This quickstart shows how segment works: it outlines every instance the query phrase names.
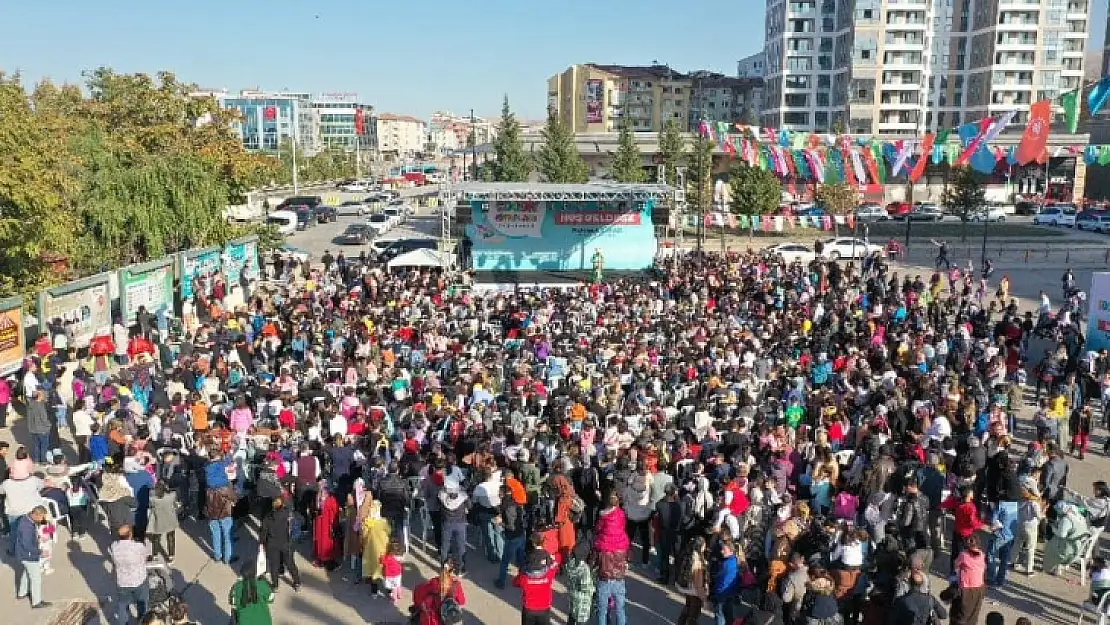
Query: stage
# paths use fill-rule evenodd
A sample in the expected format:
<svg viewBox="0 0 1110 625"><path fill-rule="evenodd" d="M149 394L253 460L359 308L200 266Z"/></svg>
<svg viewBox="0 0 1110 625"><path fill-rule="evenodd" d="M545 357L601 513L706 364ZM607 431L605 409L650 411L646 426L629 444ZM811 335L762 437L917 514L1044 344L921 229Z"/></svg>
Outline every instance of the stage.
<svg viewBox="0 0 1110 625"><path fill-rule="evenodd" d="M519 290L533 290L556 289L560 290L573 289L589 285L592 281L592 271L477 271L471 289L476 292L511 292ZM614 282L625 280L651 281L657 277L653 269L629 271L603 271L603 281Z"/></svg>

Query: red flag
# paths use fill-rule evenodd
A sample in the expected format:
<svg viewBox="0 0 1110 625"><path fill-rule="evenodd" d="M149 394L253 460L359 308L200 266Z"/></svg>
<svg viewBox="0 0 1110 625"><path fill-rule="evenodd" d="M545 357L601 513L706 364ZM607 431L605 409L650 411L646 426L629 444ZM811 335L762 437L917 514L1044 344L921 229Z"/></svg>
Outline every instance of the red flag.
<svg viewBox="0 0 1110 625"><path fill-rule="evenodd" d="M1052 108L1052 101L1047 99L1034 103L1030 108L1030 116L1017 151L1017 162L1023 165L1035 160L1045 151L1051 126Z"/></svg>
<svg viewBox="0 0 1110 625"><path fill-rule="evenodd" d="M921 177L925 173L929 159L931 158L935 137L934 133L926 133L922 146L921 155L910 175L911 184L917 182Z"/></svg>
<svg viewBox="0 0 1110 625"><path fill-rule="evenodd" d="M277 114L277 108L274 106L266 106L263 111L264 120L269 121L276 120Z"/></svg>
<svg viewBox="0 0 1110 625"><path fill-rule="evenodd" d="M365 121L364 114L363 110L360 108L355 110L355 123L356 135L360 136L365 135Z"/></svg>

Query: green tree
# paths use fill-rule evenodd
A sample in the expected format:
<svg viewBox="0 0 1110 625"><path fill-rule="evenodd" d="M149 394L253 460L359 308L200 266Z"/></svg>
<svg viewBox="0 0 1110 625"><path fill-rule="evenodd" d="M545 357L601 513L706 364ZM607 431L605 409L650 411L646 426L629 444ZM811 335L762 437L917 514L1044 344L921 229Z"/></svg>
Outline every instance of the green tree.
<svg viewBox="0 0 1110 625"><path fill-rule="evenodd" d="M663 129L658 138L658 146L660 159L664 167L664 174L667 185L675 185L677 181L677 171L679 166L683 165L687 148L687 141L674 120L668 120L664 125Z"/></svg>
<svg viewBox="0 0 1110 625"><path fill-rule="evenodd" d="M635 141L634 133L626 122L620 129L618 149L612 160L609 170L613 180L624 183L644 183L647 179L647 174L643 166L642 155Z"/></svg>
<svg viewBox="0 0 1110 625"><path fill-rule="evenodd" d="M694 141L690 152L687 156L687 170L686 174L687 194L687 202L695 214L703 215L711 211L713 198L712 155L714 144L708 137L698 135Z"/></svg>
<svg viewBox="0 0 1110 625"><path fill-rule="evenodd" d="M943 195L942 201L948 211L958 216L964 225L961 237L965 241L967 237L967 225L973 213L985 205L985 190L972 169L966 166L953 169L953 177Z"/></svg>
<svg viewBox="0 0 1110 625"><path fill-rule="evenodd" d="M737 160L732 163L729 180L732 212L747 215L761 215L770 213L778 207L781 201L782 185L777 176L770 171L757 167L752 167L742 161Z"/></svg>
<svg viewBox="0 0 1110 625"><path fill-rule="evenodd" d="M827 183L820 186L817 191L816 198L818 203L829 212L836 215L845 215L852 212L857 206L859 202L859 195L850 185L843 183Z"/></svg>
<svg viewBox="0 0 1110 625"><path fill-rule="evenodd" d="M589 178L589 169L578 150L574 136L570 129L559 120L554 108L550 108L548 114L547 121L541 133L543 143L536 156L536 165L544 181L552 183L586 183Z"/></svg>
<svg viewBox="0 0 1110 625"><path fill-rule="evenodd" d="M507 94L503 101L502 114L497 136L493 143L493 147L496 161L493 167L494 179L499 182L522 182L527 181L533 169L532 159L524 150L521 127L519 122L511 111Z"/></svg>

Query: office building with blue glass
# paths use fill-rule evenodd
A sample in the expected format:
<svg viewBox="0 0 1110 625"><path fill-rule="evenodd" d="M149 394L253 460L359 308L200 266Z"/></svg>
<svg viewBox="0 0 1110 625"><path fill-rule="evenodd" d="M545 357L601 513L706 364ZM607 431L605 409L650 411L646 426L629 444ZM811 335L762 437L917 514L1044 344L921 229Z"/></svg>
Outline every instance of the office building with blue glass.
<svg viewBox="0 0 1110 625"><path fill-rule="evenodd" d="M246 149L254 151L277 152L281 146L295 140L306 155L313 155L322 149L319 116L312 104L311 94L302 93L268 93L243 91L236 97L226 97L221 100L222 107L238 110L242 118L233 125L238 132Z"/></svg>

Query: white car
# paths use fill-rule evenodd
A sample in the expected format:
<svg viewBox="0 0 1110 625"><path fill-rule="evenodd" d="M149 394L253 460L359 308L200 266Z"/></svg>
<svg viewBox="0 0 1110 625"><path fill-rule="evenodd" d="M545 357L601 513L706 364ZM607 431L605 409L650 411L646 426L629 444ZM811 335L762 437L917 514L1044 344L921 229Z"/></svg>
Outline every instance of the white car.
<svg viewBox="0 0 1110 625"><path fill-rule="evenodd" d="M998 205L986 206L973 211L969 215L971 221L976 222L981 222L985 221L1002 223L1006 221L1006 211L1005 207Z"/></svg>
<svg viewBox="0 0 1110 625"><path fill-rule="evenodd" d="M383 212L372 215L368 218L367 223L374 231L377 237L387 232L393 228L394 224L392 220Z"/></svg>
<svg viewBox="0 0 1110 625"><path fill-rule="evenodd" d="M383 209L381 213L391 221L391 227L395 227L400 225L404 222L405 217L399 206L391 206Z"/></svg>
<svg viewBox="0 0 1110 625"><path fill-rule="evenodd" d="M1077 212L1074 206L1063 204L1054 205L1043 207L1033 218L1033 225L1043 225L1075 227Z"/></svg>
<svg viewBox="0 0 1110 625"><path fill-rule="evenodd" d="M884 250L882 246L869 243L862 239L847 237L843 237L828 240L824 244L823 254L833 261L845 258L860 259L868 256L875 252L882 254Z"/></svg>
<svg viewBox="0 0 1110 625"><path fill-rule="evenodd" d="M880 204L870 203L859 205L855 212L856 219L863 222L868 222L885 221L889 219L889 214Z"/></svg>
<svg viewBox="0 0 1110 625"><path fill-rule="evenodd" d="M346 184L339 187L339 190L343 192L356 193L363 193L371 190L371 185L367 183L359 181Z"/></svg>
<svg viewBox="0 0 1110 625"><path fill-rule="evenodd" d="M800 262L805 265L816 259L816 255L814 251L806 245L794 243L785 243L768 248L768 252L781 255L787 264L792 264L795 262Z"/></svg>

